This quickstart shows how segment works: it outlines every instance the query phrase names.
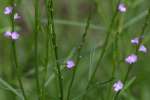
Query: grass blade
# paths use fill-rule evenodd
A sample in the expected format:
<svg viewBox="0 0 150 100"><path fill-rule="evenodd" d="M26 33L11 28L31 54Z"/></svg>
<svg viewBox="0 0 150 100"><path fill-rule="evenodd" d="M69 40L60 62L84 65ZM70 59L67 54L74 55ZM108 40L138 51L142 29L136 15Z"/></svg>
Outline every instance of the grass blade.
<svg viewBox="0 0 150 100"><path fill-rule="evenodd" d="M10 91L20 98L22 100L24 100L24 97L14 88L10 85L4 80L1 78L0 79L0 84L1 84L5 87Z"/></svg>

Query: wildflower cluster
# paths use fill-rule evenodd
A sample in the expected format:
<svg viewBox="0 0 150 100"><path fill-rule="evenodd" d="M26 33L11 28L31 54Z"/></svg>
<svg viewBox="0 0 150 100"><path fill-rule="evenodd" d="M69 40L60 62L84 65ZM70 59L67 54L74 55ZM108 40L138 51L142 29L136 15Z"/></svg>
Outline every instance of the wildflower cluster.
<svg viewBox="0 0 150 100"><path fill-rule="evenodd" d="M14 8L10 6L6 7L4 9L4 14L7 15L12 15L13 14L13 19L16 20L20 19L21 17L21 15L20 17L18 13L14 13L14 15L13 12ZM15 32L7 31L3 33L5 34L4 35L5 37L9 37L13 40L17 40L19 37L20 36L19 33L14 31Z"/></svg>
<svg viewBox="0 0 150 100"><path fill-rule="evenodd" d="M17 40L19 37L20 36L18 32L12 32L8 31L4 33L4 36L9 37L14 40Z"/></svg>
<svg viewBox="0 0 150 100"><path fill-rule="evenodd" d="M135 45L137 47L137 51L145 53L147 52L147 48L142 44L141 43L141 39L143 39L143 37L135 37L137 38L133 38L131 41L131 44ZM133 53L134 54L130 54L127 58L126 56L125 61L127 64L133 64L137 62L138 60L138 56L137 55ZM115 84L114 82L113 89L116 93L117 92L121 90L122 90L123 86L123 82L122 84L121 80L117 81ZM118 5L118 11L122 13L126 12L127 8L126 8L125 4L121 3Z"/></svg>
<svg viewBox="0 0 150 100"><path fill-rule="evenodd" d="M131 40L131 42L132 44L137 46L138 47L138 51L141 52L146 53L147 52L147 48L142 44L140 44L140 39L141 38L137 37ZM135 54L130 54L129 56L125 58L125 62L129 64L133 64L137 62L138 58L139 57ZM123 88L123 84L120 80L118 81L115 83L114 82L113 89L113 90L117 92L121 90Z"/></svg>
<svg viewBox="0 0 150 100"><path fill-rule="evenodd" d="M131 42L132 44L137 46L140 45L138 49L138 51L145 53L147 52L147 48L142 44L138 44L140 43L140 39L144 38L143 37L139 37L141 38L137 37L131 40Z"/></svg>
<svg viewBox="0 0 150 100"><path fill-rule="evenodd" d="M140 39L142 38L137 37L131 40L131 42L132 44L137 46L138 47L138 51L141 52L146 53L147 52L147 48L142 44L140 44ZM137 62L138 58L136 54L132 54L128 56L125 60L125 62L129 64L133 64L133 63Z"/></svg>

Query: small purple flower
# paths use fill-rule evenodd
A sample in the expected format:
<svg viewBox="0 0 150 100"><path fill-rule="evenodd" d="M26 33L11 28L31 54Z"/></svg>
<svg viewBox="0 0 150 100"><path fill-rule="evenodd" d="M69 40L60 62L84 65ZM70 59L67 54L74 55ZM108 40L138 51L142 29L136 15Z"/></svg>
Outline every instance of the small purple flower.
<svg viewBox="0 0 150 100"><path fill-rule="evenodd" d="M132 64L138 61L136 60L138 59L137 55L133 54L129 55L126 59L125 57L125 62L129 64Z"/></svg>
<svg viewBox="0 0 150 100"><path fill-rule="evenodd" d="M125 4L121 3L118 5L118 10L122 13L126 12L127 8L126 8Z"/></svg>
<svg viewBox="0 0 150 100"><path fill-rule="evenodd" d="M19 37L20 36L18 32L13 32L11 33L11 37L13 40L17 40Z"/></svg>
<svg viewBox="0 0 150 100"><path fill-rule="evenodd" d="M139 38L137 37L131 40L131 42L132 44L137 45L139 44Z"/></svg>
<svg viewBox="0 0 150 100"><path fill-rule="evenodd" d="M4 12L4 14L8 15L12 13L13 9L13 7L9 6L7 7L5 7Z"/></svg>
<svg viewBox="0 0 150 100"><path fill-rule="evenodd" d="M8 31L4 33L4 36L9 37L11 37L11 33L12 32Z"/></svg>
<svg viewBox="0 0 150 100"><path fill-rule="evenodd" d="M67 63L66 67L70 69L74 67L75 65L74 61L72 60L68 60Z"/></svg>
<svg viewBox="0 0 150 100"><path fill-rule="evenodd" d="M147 48L143 45L140 45L139 50L141 52L147 53L145 52L147 52Z"/></svg>
<svg viewBox="0 0 150 100"><path fill-rule="evenodd" d="M19 13L15 13L14 15L14 19L17 20L21 18L22 17L17 14Z"/></svg>
<svg viewBox="0 0 150 100"><path fill-rule="evenodd" d="M116 93L117 92L121 90L122 90L123 86L123 84L120 80L118 81L115 83L114 82L113 89Z"/></svg>

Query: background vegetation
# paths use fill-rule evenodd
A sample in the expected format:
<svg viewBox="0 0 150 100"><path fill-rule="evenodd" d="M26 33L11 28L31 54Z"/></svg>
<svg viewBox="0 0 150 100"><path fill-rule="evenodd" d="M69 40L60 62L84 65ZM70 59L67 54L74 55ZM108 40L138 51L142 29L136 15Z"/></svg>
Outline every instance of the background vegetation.
<svg viewBox="0 0 150 100"><path fill-rule="evenodd" d="M44 0L40 0L39 17L38 21L39 23L38 35L37 62L39 69L39 79L41 89L44 85L45 97L40 100L59 100L59 82L57 79L55 60L60 66L63 83L64 100L67 100L68 89L74 69L70 70L66 68L66 60L73 59L77 65L76 74L72 86L70 94L70 100L81 100L86 91L85 100L111 100L115 94L112 88L113 83L119 80L123 80L129 66L124 61L125 57L134 52L135 48L130 42L131 38L138 37L145 22L145 18L150 7L150 0L123 0L127 7L127 12L118 14L113 24L110 37L108 39L108 44L101 62L98 67L97 71L91 84L89 89L85 91L85 89L96 67L96 65L99 60L99 56L103 50L106 37L114 14L116 10L117 0L53 0L54 9L53 9L54 19L50 16L50 21L54 21L55 27L50 28L55 28L57 49L58 51L58 59L53 58L53 50L47 48L47 39L49 31L47 31L47 24L48 20L47 15L46 5ZM15 0L16 6L16 11L21 15L21 19L16 21L14 29L20 33L20 38L16 42L16 53L20 70L20 74L27 97L27 100L37 100L38 94L35 80L36 80L35 64L36 60L34 55L35 51L34 47L35 45L35 20L36 16L34 16L35 10L34 0ZM9 0L0 0L0 100L22 100L23 98L17 79L17 72L15 68L13 60L14 60L11 39L4 37L3 33L11 28L11 18L3 13L5 7L11 5ZM149 75L150 71L149 64L150 52L146 53L139 53L139 59L137 63L133 65L133 69L130 73L125 90L119 96L120 100L150 100L150 82ZM143 45L144 43L148 49L150 47L150 26L148 25L144 33ZM78 51L84 32L87 33L83 46L79 52ZM45 70L47 55L48 55L48 73L45 79ZM89 28L87 20L90 13L91 15L91 19L89 19L90 24ZM120 31L119 32L116 40L116 32ZM88 27L87 31L84 27ZM46 53L48 49L50 53ZM81 60L77 64L78 59Z"/></svg>

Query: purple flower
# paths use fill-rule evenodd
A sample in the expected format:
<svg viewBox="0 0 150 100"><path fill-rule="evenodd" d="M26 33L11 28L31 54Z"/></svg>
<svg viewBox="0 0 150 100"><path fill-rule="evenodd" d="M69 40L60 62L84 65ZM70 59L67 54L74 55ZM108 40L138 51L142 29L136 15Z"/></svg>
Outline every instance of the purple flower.
<svg viewBox="0 0 150 100"><path fill-rule="evenodd" d="M13 40L17 40L19 37L20 36L18 32L13 32L11 33L11 37Z"/></svg>
<svg viewBox="0 0 150 100"><path fill-rule="evenodd" d="M129 64L133 64L133 63L137 62L138 57L134 54L129 55L126 59L125 57L125 62Z"/></svg>
<svg viewBox="0 0 150 100"><path fill-rule="evenodd" d="M127 8L126 8L125 4L121 3L118 5L118 10L122 13L126 12Z"/></svg>
<svg viewBox="0 0 150 100"><path fill-rule="evenodd" d="M131 42L132 44L137 45L139 44L139 38L137 37L131 40Z"/></svg>
<svg viewBox="0 0 150 100"><path fill-rule="evenodd" d="M22 17L17 14L19 13L15 13L14 15L14 19L17 20L21 18Z"/></svg>
<svg viewBox="0 0 150 100"><path fill-rule="evenodd" d="M8 15L12 13L13 9L13 7L9 6L7 7L5 7L4 12L4 14Z"/></svg>
<svg viewBox="0 0 150 100"><path fill-rule="evenodd" d="M143 45L140 45L139 50L141 52L147 53L145 52L147 52L147 48Z"/></svg>
<svg viewBox="0 0 150 100"><path fill-rule="evenodd" d="M123 84L120 80L118 81L115 83L114 82L113 89L116 93L117 92L121 90L122 90L123 86Z"/></svg>
<svg viewBox="0 0 150 100"><path fill-rule="evenodd" d="M70 69L74 67L75 65L74 61L72 60L68 60L67 63L66 67Z"/></svg>
<svg viewBox="0 0 150 100"><path fill-rule="evenodd" d="M4 33L4 36L9 37L14 40L17 40L19 37L20 36L18 32L12 32L8 31Z"/></svg>
<svg viewBox="0 0 150 100"><path fill-rule="evenodd" d="M8 31L4 33L4 36L9 37L11 37L11 33L12 32Z"/></svg>

